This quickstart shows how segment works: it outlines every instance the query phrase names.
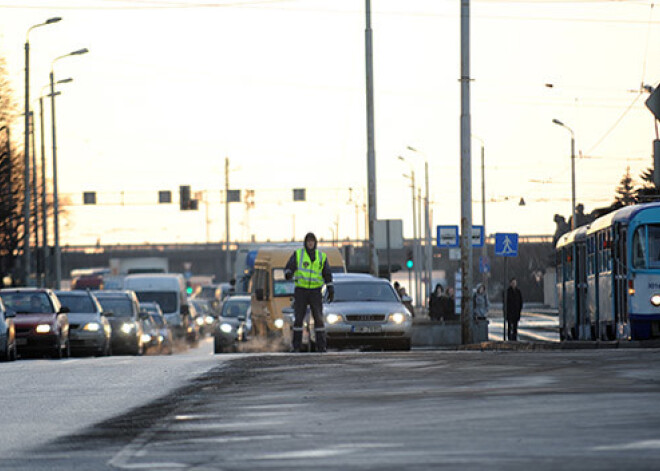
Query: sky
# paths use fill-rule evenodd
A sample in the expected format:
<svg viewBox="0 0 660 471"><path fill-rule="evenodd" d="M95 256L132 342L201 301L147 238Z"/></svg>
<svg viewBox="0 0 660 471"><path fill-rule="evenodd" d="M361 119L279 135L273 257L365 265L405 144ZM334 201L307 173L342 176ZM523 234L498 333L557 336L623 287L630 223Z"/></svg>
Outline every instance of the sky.
<svg viewBox="0 0 660 471"><path fill-rule="evenodd" d="M72 77L74 82L60 85L57 101L58 187L66 212L61 221L61 245L132 243L215 242L225 239L225 159L229 159L230 189L254 190L253 205L230 203L230 240L300 240L310 230L324 240L365 238L367 171L364 38L365 14L363 0L0 0L0 56L5 58L20 112L24 101L24 45L28 28L56 15L63 21L30 32L31 98L39 97L55 58L86 47L90 53L60 60L53 64L56 80ZM576 193L586 212L609 205L628 166L635 180L651 163L655 127L641 84L657 86L660 81L660 13L652 1L471 1L470 67L472 135L472 177L473 224L481 224L481 142L485 154L486 233L516 232L522 235L550 235L555 231L554 214L571 215L570 132L551 122L557 118L575 131L576 142ZM460 2L456 0L372 0L377 218L403 220L404 237L412 237L410 170L424 192L424 161L428 162L432 226L460 224ZM189 185L202 199L198 211L179 211L178 186ZM172 190L173 205L157 205L160 190ZM82 205L84 191L97 191L97 206ZM292 202L293 188L307 188L307 202ZM19 116L12 136L22 136L22 120Z"/></svg>

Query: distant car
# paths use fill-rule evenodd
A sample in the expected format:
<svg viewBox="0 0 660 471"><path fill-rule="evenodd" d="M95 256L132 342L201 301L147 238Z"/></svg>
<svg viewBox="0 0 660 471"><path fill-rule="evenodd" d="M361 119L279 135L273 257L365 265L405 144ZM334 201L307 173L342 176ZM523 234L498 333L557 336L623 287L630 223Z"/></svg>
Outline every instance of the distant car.
<svg viewBox="0 0 660 471"><path fill-rule="evenodd" d="M214 312L210 301L205 299L190 299L189 303L195 306L196 315L195 320L199 328L201 336L205 336L208 332L213 332L217 318Z"/></svg>
<svg viewBox="0 0 660 471"><path fill-rule="evenodd" d="M227 298L223 304L222 310L216 327L214 331L214 354L237 350L237 342L247 340L249 333L246 323L250 322L249 317L249 313L251 301L251 296L237 295Z"/></svg>
<svg viewBox="0 0 660 471"><path fill-rule="evenodd" d="M79 290L75 291L63 291L59 290L55 293L61 304L69 309L68 317L69 321L69 336L72 353L77 354L87 354L91 353L97 356L108 356L112 354L111 336L112 329L109 321L103 314L103 309L97 299L91 292Z"/></svg>
<svg viewBox="0 0 660 471"><path fill-rule="evenodd" d="M388 280L361 274L335 274L333 280L335 293L333 302L327 302L327 292L324 293L323 311L328 342L328 347L363 346L390 349L407 350L411 349L412 316L403 304Z"/></svg>
<svg viewBox="0 0 660 471"><path fill-rule="evenodd" d="M136 355L142 355L145 349L143 336L144 332L139 313L139 306L137 298L133 291L125 290L120 290L116 291L94 291L93 293L101 304L104 313L111 325L112 329L111 341L113 354L122 353L126 353Z"/></svg>
<svg viewBox="0 0 660 471"><path fill-rule="evenodd" d="M193 299L204 299L210 301L213 311L218 315L224 301L229 295L232 288L229 283L222 283L220 284L214 284L201 286L198 292L194 295Z"/></svg>
<svg viewBox="0 0 660 471"><path fill-rule="evenodd" d="M7 309L0 298L0 361L14 361L17 357L17 350L15 332L14 319L16 315L14 311L10 309Z"/></svg>
<svg viewBox="0 0 660 471"><path fill-rule="evenodd" d="M16 336L16 344L20 354L28 353L49 354L54 358L64 358L70 355L68 308L63 307L51 289L39 288L9 288L0 290L0 297L7 308L13 310L16 314L14 321Z"/></svg>
<svg viewBox="0 0 660 471"><path fill-rule="evenodd" d="M160 353L162 349L163 338L160 334L160 329L157 323L151 314L141 309L140 316L143 328L143 342L145 347L145 351L148 352Z"/></svg>
<svg viewBox="0 0 660 471"><path fill-rule="evenodd" d="M154 302L140 302L140 310L148 312L155 323L158 333L161 338L160 347L160 352L168 355L173 353L173 333L158 304Z"/></svg>

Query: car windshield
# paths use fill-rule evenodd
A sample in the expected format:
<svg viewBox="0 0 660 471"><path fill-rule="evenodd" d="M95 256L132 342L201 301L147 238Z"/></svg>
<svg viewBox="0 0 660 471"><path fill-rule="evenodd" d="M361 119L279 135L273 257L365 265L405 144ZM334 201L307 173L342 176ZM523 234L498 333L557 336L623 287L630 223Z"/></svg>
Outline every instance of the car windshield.
<svg viewBox="0 0 660 471"><path fill-rule="evenodd" d="M140 302L156 302L161 308L162 312L167 314L176 312L178 307L177 304L177 293L170 291L161 292L157 291L149 291L137 292L136 290L136 294Z"/></svg>
<svg viewBox="0 0 660 471"><path fill-rule="evenodd" d="M223 307L221 315L223 317L233 317L233 318L246 316L247 311L250 306L250 300L242 301L233 301L229 300L231 301L226 301Z"/></svg>
<svg viewBox="0 0 660 471"><path fill-rule="evenodd" d="M63 306L69 308L70 312L75 313L95 313L96 309L94 304L92 300L89 296L80 296L64 294L57 294L58 298Z"/></svg>
<svg viewBox="0 0 660 471"><path fill-rule="evenodd" d="M159 328L161 328L165 326L165 322L163 316L162 316L158 314L152 314L152 317L154 321Z"/></svg>
<svg viewBox="0 0 660 471"><path fill-rule="evenodd" d="M398 299L391 285L387 283L346 282L344 283L335 283L335 287L334 302L374 301L385 302L398 302Z"/></svg>
<svg viewBox="0 0 660 471"><path fill-rule="evenodd" d="M133 310L131 301L127 298L117 297L106 297L98 299L103 307L104 311L112 312L115 317L133 317Z"/></svg>
<svg viewBox="0 0 660 471"><path fill-rule="evenodd" d="M272 270L273 290L274 296L279 297L284 297L293 296L295 287L293 280L286 280L284 270L280 268Z"/></svg>
<svg viewBox="0 0 660 471"><path fill-rule="evenodd" d="M12 309L18 314L47 313L55 313L54 306L53 306L47 294L42 292L17 292L13 293L2 293L1 297L6 307Z"/></svg>

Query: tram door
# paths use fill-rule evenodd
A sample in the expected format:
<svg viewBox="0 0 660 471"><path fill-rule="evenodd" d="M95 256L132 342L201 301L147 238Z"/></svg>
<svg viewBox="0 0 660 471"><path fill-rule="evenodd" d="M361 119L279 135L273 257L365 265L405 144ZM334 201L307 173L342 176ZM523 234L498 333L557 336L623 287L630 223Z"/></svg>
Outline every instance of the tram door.
<svg viewBox="0 0 660 471"><path fill-rule="evenodd" d="M613 265L612 267L615 286L614 293L614 326L615 332L608 332L608 337L613 338L619 336L619 326L628 324L628 314L627 310L628 300L627 271L627 227L620 227L617 232L616 228L614 234L615 238L611 257Z"/></svg>
<svg viewBox="0 0 660 471"><path fill-rule="evenodd" d="M576 313L576 325L578 338L582 340L588 340L590 336L590 330L587 325L587 282L586 259L586 243L576 243L576 266L575 277Z"/></svg>

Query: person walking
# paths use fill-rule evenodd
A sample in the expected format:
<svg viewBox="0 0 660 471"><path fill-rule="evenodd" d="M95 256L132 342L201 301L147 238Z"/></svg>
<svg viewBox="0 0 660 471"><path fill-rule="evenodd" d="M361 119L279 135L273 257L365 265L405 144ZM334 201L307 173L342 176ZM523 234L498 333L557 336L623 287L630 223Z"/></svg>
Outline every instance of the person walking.
<svg viewBox="0 0 660 471"><path fill-rule="evenodd" d="M429 298L429 318L432 320L437 321L441 320L443 314L442 307L444 291L442 286L439 282L435 287Z"/></svg>
<svg viewBox="0 0 660 471"><path fill-rule="evenodd" d="M507 331L509 341L510 340L517 341L518 324L520 320L523 303L522 293L518 287L516 278L512 278L505 294L505 313L508 326Z"/></svg>
<svg viewBox="0 0 660 471"><path fill-rule="evenodd" d="M334 287L331 269L326 254L317 249L317 237L311 232L306 234L304 241L304 247L295 251L287 262L285 269L285 276L287 280L294 279L294 309L295 317L293 330L292 351L299 352L301 347L303 331L303 325L308 306L310 307L314 322L317 351L326 352L327 342L322 311L322 297L321 290L324 284L326 285L329 303L334 300Z"/></svg>
<svg viewBox="0 0 660 471"><path fill-rule="evenodd" d="M490 305L486 291L484 283L478 283L473 299L474 303L473 308L475 318L487 318L488 310Z"/></svg>

